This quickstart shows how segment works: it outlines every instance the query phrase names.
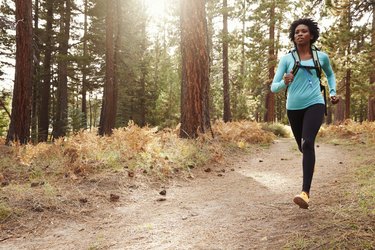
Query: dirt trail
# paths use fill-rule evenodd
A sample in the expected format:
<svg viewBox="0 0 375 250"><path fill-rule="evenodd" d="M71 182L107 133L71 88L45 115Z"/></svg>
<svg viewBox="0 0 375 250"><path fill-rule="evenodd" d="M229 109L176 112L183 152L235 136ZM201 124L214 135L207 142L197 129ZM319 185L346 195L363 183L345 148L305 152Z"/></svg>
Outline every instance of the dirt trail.
<svg viewBox="0 0 375 250"><path fill-rule="evenodd" d="M283 246L290 235L308 231L325 218L321 208L333 202L329 197L341 181L339 177L349 171L350 162L348 153L333 145L321 144L316 148L317 162L312 191L311 207L308 211L300 209L292 203L292 197L300 191L302 174L300 165L301 157L292 139L279 139L268 149L260 150L257 154L251 153L232 157L226 166L213 167L211 172L204 172L201 168L194 173L196 178L186 181L176 180L166 186L166 196L161 196L158 192L162 189L139 189L127 194L128 200L103 211L99 208L87 221L68 221L49 226L41 235L29 234L17 239L10 239L0 243L0 249L173 249L277 249ZM165 197L164 201L157 200Z"/></svg>

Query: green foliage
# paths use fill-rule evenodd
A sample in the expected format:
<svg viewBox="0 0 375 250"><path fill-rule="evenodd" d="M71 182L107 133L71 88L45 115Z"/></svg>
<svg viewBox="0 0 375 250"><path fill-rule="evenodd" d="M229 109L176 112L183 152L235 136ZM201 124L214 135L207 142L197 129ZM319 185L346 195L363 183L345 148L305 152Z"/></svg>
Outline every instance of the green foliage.
<svg viewBox="0 0 375 250"><path fill-rule="evenodd" d="M7 129L9 125L9 118L7 114L3 111L0 111L0 137L3 136L5 136Z"/></svg>
<svg viewBox="0 0 375 250"><path fill-rule="evenodd" d="M9 125L10 120L9 113L11 109L10 108L10 93L9 93L4 90L0 93L0 137L3 136L5 136L5 134Z"/></svg>
<svg viewBox="0 0 375 250"><path fill-rule="evenodd" d="M5 82L5 76L10 77L14 76L7 74L10 68L14 67L15 47L14 45L15 41L15 32L13 27L14 23L14 17L15 13L12 7L12 3L9 3L9 1L2 0L0 7L0 14L1 12L0 21L0 80L2 83ZM4 87L10 88L10 80L6 78L7 86L5 86L0 83L0 91Z"/></svg>
<svg viewBox="0 0 375 250"><path fill-rule="evenodd" d="M74 110L70 110L70 119L71 117L70 125L72 129L72 132L75 133L84 128L84 124L85 114L79 109L72 109Z"/></svg>
<svg viewBox="0 0 375 250"><path fill-rule="evenodd" d="M5 202L1 201L0 202L0 222L3 223L8 217L9 219L9 215L10 217L12 213L12 210Z"/></svg>
<svg viewBox="0 0 375 250"><path fill-rule="evenodd" d="M344 84L347 70L351 69L351 119L364 122L367 118L367 100L371 91L369 77L374 62L370 54L372 46L371 1L289 1L260 1L236 0L228 3L229 23L229 34L226 38L229 43L229 69L231 108L233 120L251 120L262 121L265 113L265 95L269 91L268 52L269 47L270 5L275 2L275 52L278 57L283 56L292 45L287 36L289 25L293 20L302 16L313 16L319 23L322 31L318 46L329 54L336 76L339 95L343 96L345 92ZM161 127L175 127L179 122L181 73L178 5L173 1L165 1L167 13L158 20L150 19L141 0L118 1L120 5L116 11L115 26L116 80L118 84L118 95L116 127L125 127L130 120L142 126L148 124ZM72 12L69 51L68 55L62 56L57 53L60 40L60 12L63 2L53 1L54 18L52 40L52 62L51 69L52 89L49 112L54 112L56 107L56 97L55 92L59 75L57 64L58 60L68 61L69 105L69 118L71 131L76 132L83 127L84 115L80 113L82 100L82 79L85 74L88 111L87 119L90 126L95 126L99 117L101 101L102 91L105 80L105 17L107 0L88 0L88 33L83 37L83 21L80 13L84 13L83 1L73 1ZM210 115L213 120L221 119L223 114L222 71L222 1L216 0L207 2L207 9L211 63L210 82ZM9 67L13 67L15 30L13 26L14 6L11 0L3 0L1 5L0 30L0 51L3 56L0 59L0 80ZM45 28L47 1L39 1L39 29L35 31L35 38L40 40L34 44L40 56L39 66L43 67L46 49L43 45L47 36ZM287 124L284 92L275 95L276 121ZM0 113L0 134L5 132L8 122L5 113ZM43 86L43 71L36 76L36 86ZM86 54L82 51L87 41ZM350 3L350 10L344 3Z"/></svg>
<svg viewBox="0 0 375 250"><path fill-rule="evenodd" d="M365 164L358 169L356 173L361 187L358 199L359 199L359 204L361 208L362 208L364 213L368 214L371 216L375 216L375 212L373 209L375 206L375 162L373 161L365 161Z"/></svg>
<svg viewBox="0 0 375 250"><path fill-rule="evenodd" d="M346 93L347 73L350 69L350 101L351 119L358 121L362 121L367 119L367 102L370 91L369 90L370 73L373 67L373 63L370 55L371 45L374 41L371 41L372 27L367 16L371 14L370 2L352 1L343 2L327 1L327 9L334 17L334 24L328 28L326 32L323 32L321 41L323 46L323 50L327 52L330 56L336 76L338 94L344 97Z"/></svg>

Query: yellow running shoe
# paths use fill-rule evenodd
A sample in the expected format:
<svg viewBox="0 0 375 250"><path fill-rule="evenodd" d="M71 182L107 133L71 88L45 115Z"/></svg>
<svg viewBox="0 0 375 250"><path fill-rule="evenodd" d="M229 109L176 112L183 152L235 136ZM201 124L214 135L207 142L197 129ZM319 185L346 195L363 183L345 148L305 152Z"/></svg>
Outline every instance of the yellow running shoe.
<svg viewBox="0 0 375 250"><path fill-rule="evenodd" d="M304 209L308 209L309 206L308 201L309 203L309 198L307 193L306 192L302 192L301 194L295 196L293 200L295 204L297 204L300 208Z"/></svg>

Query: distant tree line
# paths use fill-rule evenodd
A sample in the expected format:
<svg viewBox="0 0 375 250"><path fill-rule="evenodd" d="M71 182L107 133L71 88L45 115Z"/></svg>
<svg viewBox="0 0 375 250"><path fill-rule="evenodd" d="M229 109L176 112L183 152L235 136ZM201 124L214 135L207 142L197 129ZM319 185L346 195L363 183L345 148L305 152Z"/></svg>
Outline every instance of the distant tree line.
<svg viewBox="0 0 375 250"><path fill-rule="evenodd" d="M330 106L326 122L339 122L349 118L358 121L375 121L375 2L370 0L364 1L296 1L208 0L165 0L167 14L159 20L151 20L147 13L146 1L130 0L126 1L116 0L3 0L1 5L0 30L0 78L4 77L6 68L15 67L15 74L12 95L3 90L0 99L0 132L7 130L7 141L31 142L41 142L63 137L83 129L98 129L99 135L111 135L113 128L126 126L130 120L141 126L171 127L180 123L180 136L190 138L210 130L212 121L218 119L227 121L247 119L262 122L287 122L285 115L285 97L281 94L273 95L269 89L277 63L277 58L292 47L286 39L287 29L292 20L304 16L318 17L317 21L328 20L332 23L322 31L318 46L330 55L337 79L338 93L343 99L336 108ZM285 12L290 14L290 20L286 20ZM150 30L150 22L157 30Z"/></svg>

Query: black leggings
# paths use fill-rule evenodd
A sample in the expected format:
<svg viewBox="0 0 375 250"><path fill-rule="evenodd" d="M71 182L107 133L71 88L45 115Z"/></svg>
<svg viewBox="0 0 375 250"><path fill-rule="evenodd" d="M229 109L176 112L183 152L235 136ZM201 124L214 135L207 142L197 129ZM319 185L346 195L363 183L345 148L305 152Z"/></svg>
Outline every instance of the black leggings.
<svg viewBox="0 0 375 250"><path fill-rule="evenodd" d="M287 110L287 114L291 127L293 134L298 145L299 150L303 153L302 166L303 164L303 180L302 191L303 191L309 194L314 171L315 161L315 139L318 132L323 121L325 109L325 106L322 104L316 104L301 110Z"/></svg>

